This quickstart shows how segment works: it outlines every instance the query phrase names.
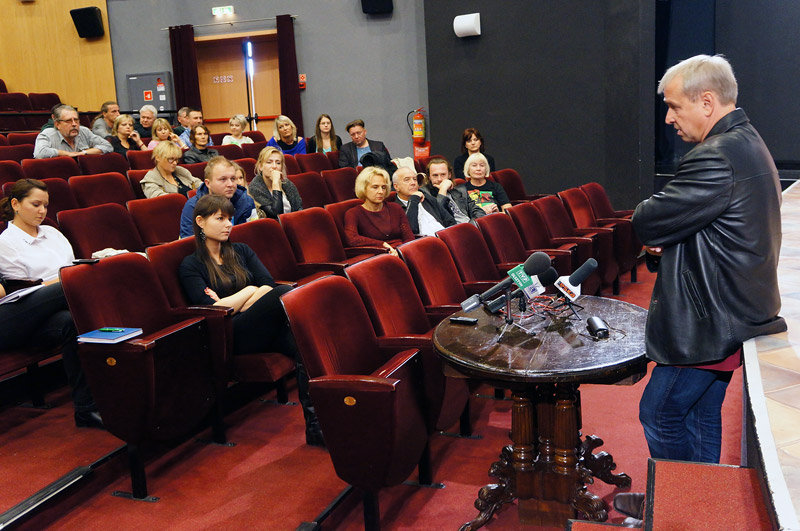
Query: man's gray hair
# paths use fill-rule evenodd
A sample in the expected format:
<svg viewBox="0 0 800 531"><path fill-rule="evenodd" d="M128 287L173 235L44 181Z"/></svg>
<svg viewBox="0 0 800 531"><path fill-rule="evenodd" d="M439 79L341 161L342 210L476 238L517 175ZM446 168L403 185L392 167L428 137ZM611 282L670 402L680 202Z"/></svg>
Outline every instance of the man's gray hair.
<svg viewBox="0 0 800 531"><path fill-rule="evenodd" d="M398 182L400 177L399 174L401 171L406 170L412 174L412 175L416 175L416 171L406 166L402 166L395 170L395 171L392 176L392 183L394 186Z"/></svg>
<svg viewBox="0 0 800 531"><path fill-rule="evenodd" d="M663 94L665 88L675 77L680 76L683 80L683 92L691 101L695 101L704 91L710 91L716 94L722 104L735 104L737 99L738 87L731 65L722 55L698 55L684 60L668 69L660 81L658 87L658 94Z"/></svg>
<svg viewBox="0 0 800 531"><path fill-rule="evenodd" d="M158 112L155 106L147 104L147 105L142 106L139 110L140 117L142 113L150 111L154 116L154 117L157 116L157 112Z"/></svg>
<svg viewBox="0 0 800 531"><path fill-rule="evenodd" d="M77 113L77 111L74 107L67 105L62 105L55 109L54 113L53 113L55 120L61 120L65 112L73 111Z"/></svg>

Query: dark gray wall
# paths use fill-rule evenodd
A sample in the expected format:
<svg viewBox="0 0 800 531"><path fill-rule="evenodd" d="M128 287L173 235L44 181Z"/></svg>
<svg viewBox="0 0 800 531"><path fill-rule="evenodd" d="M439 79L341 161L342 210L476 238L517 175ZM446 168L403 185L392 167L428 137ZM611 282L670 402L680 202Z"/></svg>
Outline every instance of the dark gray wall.
<svg viewBox="0 0 800 531"><path fill-rule="evenodd" d="M581 1L495 2L488 0L426 0L425 13L432 150L452 158L458 154L461 131L466 127L478 127L486 139L487 152L493 155L499 167L512 167L520 171L529 193L555 192L593 180L603 183L618 208L631 207L651 193L653 172L654 12L653 2L629 0ZM481 13L482 36L462 40L454 35L451 24L456 14Z"/></svg>
<svg viewBox="0 0 800 531"><path fill-rule="evenodd" d="M338 134L346 141L350 140L343 128L347 122L357 117L365 119L370 137L384 141L393 156L411 156L411 141L405 115L411 110L427 104L427 88L423 0L395 0L393 14L389 16L369 16L362 13L360 0L241 0L235 4L237 20L265 18L287 13L297 15L294 23L299 72L308 75L308 87L301 95L306 135L311 134L317 116L324 112L332 116ZM168 32L160 30L171 25L212 23L211 7L221 3L215 0L108 0L109 22L115 68L118 101L127 102L125 75L132 73L172 70ZM274 20L254 23L195 28L197 36L276 28Z"/></svg>

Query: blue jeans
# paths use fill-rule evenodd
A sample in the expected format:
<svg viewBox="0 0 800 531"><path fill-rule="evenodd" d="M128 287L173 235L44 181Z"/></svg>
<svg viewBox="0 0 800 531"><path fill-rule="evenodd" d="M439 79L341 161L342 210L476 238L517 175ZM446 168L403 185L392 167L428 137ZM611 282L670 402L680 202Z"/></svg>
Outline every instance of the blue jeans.
<svg viewBox="0 0 800 531"><path fill-rule="evenodd" d="M639 418L643 426L651 457L686 461L719 463L721 447L721 408L732 373L692 368L657 365L653 370L640 402Z"/></svg>

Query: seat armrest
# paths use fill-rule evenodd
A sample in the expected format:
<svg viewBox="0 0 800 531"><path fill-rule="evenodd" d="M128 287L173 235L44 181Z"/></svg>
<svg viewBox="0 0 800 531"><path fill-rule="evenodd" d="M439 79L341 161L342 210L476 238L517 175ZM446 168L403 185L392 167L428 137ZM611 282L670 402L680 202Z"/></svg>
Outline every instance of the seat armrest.
<svg viewBox="0 0 800 531"><path fill-rule="evenodd" d="M498 270L501 275L507 275L508 271L518 266L522 262L508 262L504 263L495 264Z"/></svg>
<svg viewBox="0 0 800 531"><path fill-rule="evenodd" d="M298 285L296 281L280 280L275 279L275 282L280 285L285 285L294 288Z"/></svg>
<svg viewBox="0 0 800 531"><path fill-rule="evenodd" d="M570 237L554 237L550 239L555 244L561 245L564 244L578 244L583 243L585 244L592 243L592 238L584 236L574 236Z"/></svg>
<svg viewBox="0 0 800 531"><path fill-rule="evenodd" d="M345 267L350 264L343 262L305 262L307 263L299 264L304 266L309 265L317 266L331 271L337 275L343 276Z"/></svg>
<svg viewBox="0 0 800 531"><path fill-rule="evenodd" d="M300 276L309 276L316 273L323 273L334 274L334 272L323 264L317 264L305 263L303 264L297 264L297 269Z"/></svg>
<svg viewBox="0 0 800 531"><path fill-rule="evenodd" d="M480 294L494 286L498 281L469 281L463 283L464 288L468 296Z"/></svg>
<svg viewBox="0 0 800 531"><path fill-rule="evenodd" d="M432 327L438 325L443 320L458 311L462 309L460 305L437 305L435 306L425 306L425 312Z"/></svg>
<svg viewBox="0 0 800 531"><path fill-rule="evenodd" d="M367 247L344 247L345 255L350 258L363 254L373 254L371 255L383 254L387 252L386 248L380 247L365 246Z"/></svg>

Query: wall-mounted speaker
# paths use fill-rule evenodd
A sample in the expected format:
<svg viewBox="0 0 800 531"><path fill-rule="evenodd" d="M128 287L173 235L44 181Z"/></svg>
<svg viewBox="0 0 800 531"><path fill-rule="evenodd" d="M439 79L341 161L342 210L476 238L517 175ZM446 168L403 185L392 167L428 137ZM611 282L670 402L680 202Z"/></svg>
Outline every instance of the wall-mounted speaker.
<svg viewBox="0 0 800 531"><path fill-rule="evenodd" d="M93 38L102 37L104 34L101 9L97 7L84 7L86 8L71 9L70 14L80 38Z"/></svg>
<svg viewBox="0 0 800 531"><path fill-rule="evenodd" d="M361 0L363 14L391 14L393 11L393 0Z"/></svg>

